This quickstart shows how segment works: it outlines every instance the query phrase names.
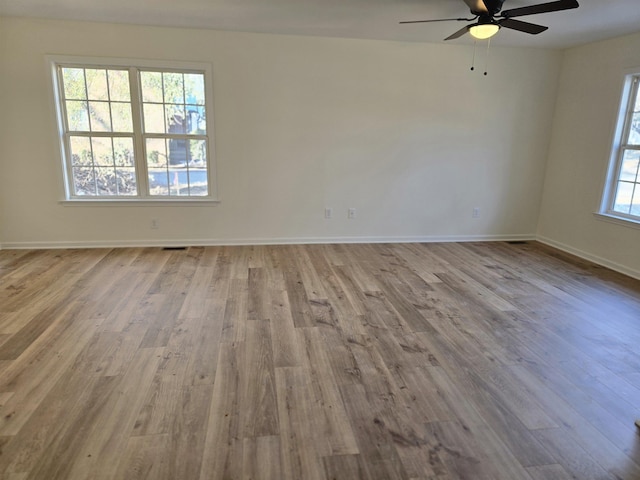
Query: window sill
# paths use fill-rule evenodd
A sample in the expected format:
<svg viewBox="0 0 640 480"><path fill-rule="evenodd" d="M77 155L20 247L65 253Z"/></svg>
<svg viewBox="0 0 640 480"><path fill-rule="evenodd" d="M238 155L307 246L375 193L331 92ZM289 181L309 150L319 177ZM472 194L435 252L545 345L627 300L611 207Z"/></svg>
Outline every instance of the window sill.
<svg viewBox="0 0 640 480"><path fill-rule="evenodd" d="M640 229L640 220L637 220L626 217L619 216L609 213L598 212L594 212L594 216L598 219L604 221L627 227L629 228Z"/></svg>
<svg viewBox="0 0 640 480"><path fill-rule="evenodd" d="M74 199L72 200L63 200L58 203L64 206L85 206L114 207L127 206L146 207L150 206L157 207L175 206L186 207L211 206L217 205L221 201L214 199L192 199L184 200L166 199L148 200L144 199L140 200L116 199Z"/></svg>

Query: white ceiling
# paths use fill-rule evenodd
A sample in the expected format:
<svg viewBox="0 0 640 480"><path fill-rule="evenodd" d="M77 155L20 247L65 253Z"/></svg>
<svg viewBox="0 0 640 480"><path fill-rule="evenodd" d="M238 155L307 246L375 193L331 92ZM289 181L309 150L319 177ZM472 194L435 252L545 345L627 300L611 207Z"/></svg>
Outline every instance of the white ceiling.
<svg viewBox="0 0 640 480"><path fill-rule="evenodd" d="M271 33L426 42L442 42L445 37L462 27L464 23L450 22L404 25L397 24L402 20L468 17L470 12L463 0L167 0L0 0L0 14L4 15L184 27ZM549 30L537 36L502 29L492 41L494 45L505 46L551 48L564 48L640 31L640 0L579 0L581 6L577 9L525 17L521 20L549 26ZM505 0L504 9L544 3L550 0ZM454 44L471 43L469 35L449 42Z"/></svg>

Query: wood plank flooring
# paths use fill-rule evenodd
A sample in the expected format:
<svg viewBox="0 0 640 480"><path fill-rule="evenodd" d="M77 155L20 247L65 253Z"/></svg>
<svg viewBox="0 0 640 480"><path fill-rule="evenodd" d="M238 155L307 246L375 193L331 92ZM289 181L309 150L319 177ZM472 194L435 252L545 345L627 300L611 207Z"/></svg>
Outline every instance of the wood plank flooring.
<svg viewBox="0 0 640 480"><path fill-rule="evenodd" d="M640 282L533 242L521 244L495 243L454 244L344 245L192 247L182 251L151 248L18 251L0 251L0 479L144 479L208 480L213 479L314 479L640 480L640 434L633 421L640 418Z"/></svg>

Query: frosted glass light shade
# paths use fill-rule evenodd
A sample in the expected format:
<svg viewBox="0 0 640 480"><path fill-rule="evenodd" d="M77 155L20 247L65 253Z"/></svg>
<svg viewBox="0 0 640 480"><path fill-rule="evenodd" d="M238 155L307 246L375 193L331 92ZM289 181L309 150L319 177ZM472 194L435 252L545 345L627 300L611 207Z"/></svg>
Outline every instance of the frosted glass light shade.
<svg viewBox="0 0 640 480"><path fill-rule="evenodd" d="M482 24L474 25L469 28L469 32L474 38L482 40L483 39L487 39L491 37L497 33L500 27L498 25L489 23L487 24Z"/></svg>

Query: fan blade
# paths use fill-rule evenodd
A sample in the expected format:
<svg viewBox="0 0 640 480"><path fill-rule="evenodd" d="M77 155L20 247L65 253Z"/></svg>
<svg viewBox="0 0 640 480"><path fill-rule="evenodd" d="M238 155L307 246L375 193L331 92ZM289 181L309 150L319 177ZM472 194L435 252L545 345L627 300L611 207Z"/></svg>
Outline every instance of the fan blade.
<svg viewBox="0 0 640 480"><path fill-rule="evenodd" d="M445 41L455 39L460 37L467 33L469 29L469 26L465 26L453 34L448 37L444 39Z"/></svg>
<svg viewBox="0 0 640 480"><path fill-rule="evenodd" d="M498 24L503 27L527 33L535 35L540 33L548 29L548 27L535 24L507 18L499 21L498 20Z"/></svg>
<svg viewBox="0 0 640 480"><path fill-rule="evenodd" d="M557 1L541 4L507 10L503 11L500 16L505 18L509 18L552 12L576 8L580 7L578 1L574 0L561 0Z"/></svg>
<svg viewBox="0 0 640 480"><path fill-rule="evenodd" d="M400 24L424 23L438 22L451 21L473 21L477 19L477 17L469 19L467 18L459 18L437 19L429 20L407 21L402 21L398 23Z"/></svg>

